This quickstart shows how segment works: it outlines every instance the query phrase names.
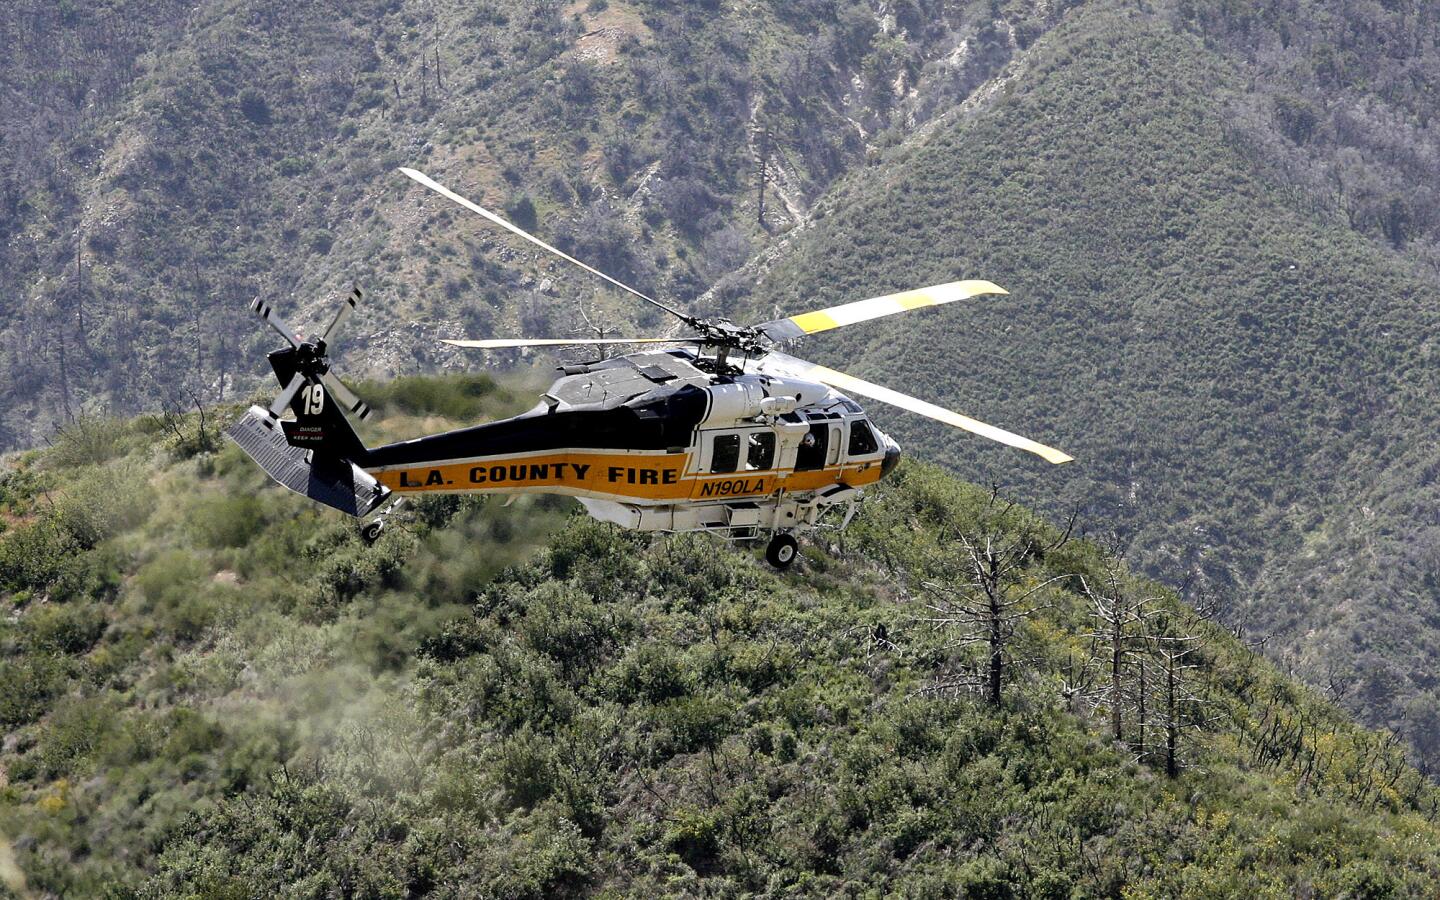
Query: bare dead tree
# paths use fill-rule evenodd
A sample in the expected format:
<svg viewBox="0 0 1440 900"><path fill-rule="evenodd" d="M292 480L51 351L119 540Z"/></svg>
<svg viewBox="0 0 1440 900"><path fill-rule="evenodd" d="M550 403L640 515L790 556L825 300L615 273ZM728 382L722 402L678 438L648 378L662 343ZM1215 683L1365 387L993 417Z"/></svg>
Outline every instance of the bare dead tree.
<svg viewBox="0 0 1440 900"><path fill-rule="evenodd" d="M1095 628L1089 635L1108 673L1108 680L1097 694L1098 704L1108 707L1112 737L1116 741L1125 741L1124 721L1127 710L1140 716L1141 702L1138 692L1139 679L1130 679L1130 673L1135 670L1134 658L1145 650L1150 633L1149 621L1162 612L1158 607L1163 597L1143 595L1126 572L1117 545L1103 547L1103 572L1096 578L1082 578L1083 590L1089 599Z"/></svg>
<svg viewBox="0 0 1440 900"><path fill-rule="evenodd" d="M1079 714L1092 708L1097 704L1101 688L1098 679L1098 668L1093 654L1081 654L1070 650L1065 662L1059 669L1061 695L1070 705L1073 712Z"/></svg>
<svg viewBox="0 0 1440 900"><path fill-rule="evenodd" d="M69 369L67 360L65 331L63 324L54 330L58 360L59 382L64 418L67 423L75 420L71 408L69 384ZM63 315L60 317L63 323Z"/></svg>
<svg viewBox="0 0 1440 900"><path fill-rule="evenodd" d="M998 493L993 490L981 528L958 531L952 538L953 551L946 565L953 575L923 583L931 598L926 604L931 613L920 620L936 630L954 630L958 635L951 648L984 647L982 665L935 685L940 691L979 687L988 704L1001 704L1011 643L1020 622L1051 605L1034 601L1044 588L1071 576L1059 575L1038 582L1026 575L1033 561L1057 549L1070 539L1070 528L1050 539L1030 520L1015 524L1010 515L1015 503L998 501Z"/></svg>
<svg viewBox="0 0 1440 900"><path fill-rule="evenodd" d="M1194 634L1158 635L1155 649L1161 672L1160 697L1161 705L1161 724L1164 740L1164 760L1166 776L1176 778L1183 767L1181 748L1182 735L1188 730L1200 728L1204 722L1196 712L1202 700L1192 692L1188 673L1197 667L1191 660L1192 656L1203 644L1202 636Z"/></svg>
<svg viewBox="0 0 1440 900"><path fill-rule="evenodd" d="M193 434L186 421L186 415L180 402L172 397L162 400L160 423L162 428L172 436L175 449L185 456L213 452L220 447L220 430L210 424L206 408L194 391L189 391L188 395L198 414Z"/></svg>
<svg viewBox="0 0 1440 900"><path fill-rule="evenodd" d="M85 311L85 283L83 265L83 224L76 227L75 259L76 273L75 283L77 334L80 344L88 350L88 334Z"/></svg>
<svg viewBox="0 0 1440 900"><path fill-rule="evenodd" d="M1149 710L1147 702L1151 685L1146 676L1150 674L1148 655L1143 652L1134 655L1133 660L1135 675L1133 683L1132 706L1135 712L1136 724L1135 732L1130 742L1131 748L1137 760L1145 760L1149 752L1147 741L1150 723L1148 716Z"/></svg>
<svg viewBox="0 0 1440 900"><path fill-rule="evenodd" d="M575 322L570 329L572 333L601 340L625 330L608 319L587 310L583 300L576 299L576 308L579 321ZM586 355L592 360L597 353L601 359L608 358L612 355L612 345L601 344L587 350Z"/></svg>

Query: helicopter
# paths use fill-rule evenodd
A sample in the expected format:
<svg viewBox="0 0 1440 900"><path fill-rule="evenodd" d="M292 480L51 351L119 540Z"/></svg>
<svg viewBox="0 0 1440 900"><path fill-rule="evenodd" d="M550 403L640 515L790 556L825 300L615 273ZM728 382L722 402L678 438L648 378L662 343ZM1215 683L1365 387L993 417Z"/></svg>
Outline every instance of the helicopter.
<svg viewBox="0 0 1440 900"><path fill-rule="evenodd" d="M853 519L865 489L893 471L901 456L899 444L879 429L854 396L876 400L1062 464L1073 458L1061 451L896 391L787 354L777 346L802 337L911 310L1008 292L987 280L965 280L881 296L753 325L688 314L580 261L412 168L399 171L425 188L677 319L685 334L637 337L445 340L454 347L482 350L568 346L635 345L642 350L565 368L533 409L515 417L375 447L364 445L346 416L366 419L371 409L330 371L329 344L364 297L356 287L320 335L304 340L258 297L250 308L288 342L267 358L282 389L268 408L253 405L226 433L280 485L362 520L361 537L372 544L410 494L558 494L576 497L591 517L630 529L664 533L705 532L743 543L768 539L764 557L777 569L787 568L797 556L798 537L819 528L844 529Z"/></svg>

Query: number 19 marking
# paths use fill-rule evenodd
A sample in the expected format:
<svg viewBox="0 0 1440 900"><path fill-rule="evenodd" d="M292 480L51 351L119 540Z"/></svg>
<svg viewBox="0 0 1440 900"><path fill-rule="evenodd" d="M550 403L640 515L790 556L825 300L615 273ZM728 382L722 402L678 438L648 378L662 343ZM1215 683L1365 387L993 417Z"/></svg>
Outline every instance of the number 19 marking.
<svg viewBox="0 0 1440 900"><path fill-rule="evenodd" d="M319 415L323 409L325 396L322 385L317 383L304 391L304 414L308 416Z"/></svg>

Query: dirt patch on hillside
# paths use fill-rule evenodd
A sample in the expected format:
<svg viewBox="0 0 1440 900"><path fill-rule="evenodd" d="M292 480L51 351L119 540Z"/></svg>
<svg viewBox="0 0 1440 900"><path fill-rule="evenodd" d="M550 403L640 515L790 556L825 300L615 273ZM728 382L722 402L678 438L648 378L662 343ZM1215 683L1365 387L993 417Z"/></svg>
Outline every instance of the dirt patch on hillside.
<svg viewBox="0 0 1440 900"><path fill-rule="evenodd" d="M574 57L596 65L606 65L616 61L625 42L633 39L643 44L652 41L653 34L637 10L629 4L611 1L602 9L591 12L589 0L581 0L565 8L565 15L578 17L585 31L577 41L573 52Z"/></svg>

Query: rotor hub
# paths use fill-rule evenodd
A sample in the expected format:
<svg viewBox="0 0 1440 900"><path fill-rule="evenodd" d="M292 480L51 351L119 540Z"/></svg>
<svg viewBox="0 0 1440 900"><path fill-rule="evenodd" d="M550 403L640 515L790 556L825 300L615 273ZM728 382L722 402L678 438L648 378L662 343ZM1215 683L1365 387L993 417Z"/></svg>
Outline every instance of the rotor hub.
<svg viewBox="0 0 1440 900"><path fill-rule="evenodd" d="M727 318L718 317L707 319L695 319L690 323L700 334L701 343L729 349L734 349L753 354L765 350L759 331L753 327L737 324Z"/></svg>
<svg viewBox="0 0 1440 900"><path fill-rule="evenodd" d="M300 343L295 349L296 355L295 363L297 371L310 378L317 378L329 371L329 362L326 354L327 349L324 341L320 339Z"/></svg>

